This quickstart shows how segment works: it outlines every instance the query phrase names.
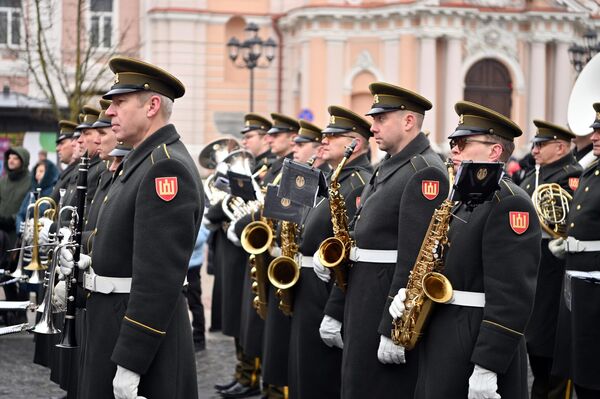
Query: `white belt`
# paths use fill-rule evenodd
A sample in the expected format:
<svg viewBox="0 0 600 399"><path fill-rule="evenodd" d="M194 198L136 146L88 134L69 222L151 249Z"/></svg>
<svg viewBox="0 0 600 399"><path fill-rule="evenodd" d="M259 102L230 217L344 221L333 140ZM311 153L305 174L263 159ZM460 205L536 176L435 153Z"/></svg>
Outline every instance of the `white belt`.
<svg viewBox="0 0 600 399"><path fill-rule="evenodd" d="M566 241L566 252L572 253L583 252L595 252L600 251L600 240L594 241L580 241L572 237L567 237L565 241Z"/></svg>
<svg viewBox="0 0 600 399"><path fill-rule="evenodd" d="M107 277L98 275L94 273L93 269L90 269L84 273L83 285L85 289L94 292L99 292L104 294L117 293L130 293L131 289L131 284L132 278Z"/></svg>
<svg viewBox="0 0 600 399"><path fill-rule="evenodd" d="M301 267L312 268L314 267L313 261L313 257L311 256L306 256L302 254L298 253L297 255L297 259L298 263Z"/></svg>
<svg viewBox="0 0 600 399"><path fill-rule="evenodd" d="M349 258L351 261L355 261L371 263L397 263L397 250L382 250L364 249L356 247L352 247L350 251Z"/></svg>
<svg viewBox="0 0 600 399"><path fill-rule="evenodd" d="M481 307L481 308L485 306L485 294L480 292L473 292L453 290L453 297L447 302L445 304L461 306L474 307Z"/></svg>

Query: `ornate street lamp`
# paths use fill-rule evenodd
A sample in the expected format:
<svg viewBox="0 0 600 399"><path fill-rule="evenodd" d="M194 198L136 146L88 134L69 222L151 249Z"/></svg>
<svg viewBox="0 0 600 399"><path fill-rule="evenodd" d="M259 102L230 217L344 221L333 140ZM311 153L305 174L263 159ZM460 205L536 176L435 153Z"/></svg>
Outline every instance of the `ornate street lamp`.
<svg viewBox="0 0 600 399"><path fill-rule="evenodd" d="M268 68L275 57L275 50L277 46L276 42L271 37L266 40L262 40L258 35L259 28L257 24L253 23L248 23L244 30L246 33L247 38L242 42L234 36L227 42L228 54L230 59L236 67L241 68L249 69L250 73L250 112L253 111L254 83L254 68Z"/></svg>
<svg viewBox="0 0 600 399"><path fill-rule="evenodd" d="M598 35L596 31L592 29L588 29L583 35L582 45L574 43L568 48L570 62L578 74L585 66L600 50L600 44L598 41Z"/></svg>

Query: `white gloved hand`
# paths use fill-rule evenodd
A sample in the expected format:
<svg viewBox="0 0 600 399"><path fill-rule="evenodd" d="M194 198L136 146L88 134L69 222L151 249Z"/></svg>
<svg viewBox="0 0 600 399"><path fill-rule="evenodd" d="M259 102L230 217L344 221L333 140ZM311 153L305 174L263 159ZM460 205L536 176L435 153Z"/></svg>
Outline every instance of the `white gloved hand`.
<svg viewBox="0 0 600 399"><path fill-rule="evenodd" d="M323 318L319 328L319 333L322 340L327 346L332 347L337 347L343 350L343 342L341 334L341 330L342 324L341 322L327 315L326 314Z"/></svg>
<svg viewBox="0 0 600 399"><path fill-rule="evenodd" d="M70 275L74 266L73 254L71 250L63 247L60 251L59 257L60 273L65 276ZM79 269L84 270L88 268L91 264L91 257L81 253L78 265Z"/></svg>
<svg viewBox="0 0 600 399"><path fill-rule="evenodd" d="M401 317L404 312L405 308L404 302L406 298L406 289L402 287L394 297L390 305L389 309L389 313L393 319L397 319Z"/></svg>
<svg viewBox="0 0 600 399"><path fill-rule="evenodd" d="M67 297L66 289L66 285L65 281L59 281L55 286L52 292L52 303L54 307L57 311L65 311L67 303L66 297Z"/></svg>
<svg viewBox="0 0 600 399"><path fill-rule="evenodd" d="M379 361L384 364L400 364L406 362L405 357L405 350L403 346L395 345L391 339L385 336L381 335L380 342L377 354Z"/></svg>
<svg viewBox="0 0 600 399"><path fill-rule="evenodd" d="M227 233L227 238L235 245L239 247L241 247L241 243L239 237L236 235L235 230L235 223L231 223L228 228Z"/></svg>
<svg viewBox="0 0 600 399"><path fill-rule="evenodd" d="M550 240L548 244L548 247L551 253L556 257L560 259L564 259L566 255L566 241L562 238L558 238L556 239Z"/></svg>
<svg viewBox="0 0 600 399"><path fill-rule="evenodd" d="M500 399L501 397L497 392L497 374L478 365L475 365L474 369L469 381L468 399Z"/></svg>
<svg viewBox="0 0 600 399"><path fill-rule="evenodd" d="M324 282L329 282L331 278L330 274L330 270L321 264L319 257L319 251L317 251L313 256L313 269L318 278Z"/></svg>
<svg viewBox="0 0 600 399"><path fill-rule="evenodd" d="M282 255L282 252L280 246L275 243L273 243L269 249L270 250L268 250L271 257L276 258Z"/></svg>
<svg viewBox="0 0 600 399"><path fill-rule="evenodd" d="M115 376L113 380L113 392L116 399L134 399L138 398L137 394L138 390L138 386L140 381L140 375L117 364L117 370Z"/></svg>
<svg viewBox="0 0 600 399"><path fill-rule="evenodd" d="M44 218L39 221L41 222L43 227L42 228L39 233L39 244L42 245L49 244L51 240L50 239L50 228L53 224L52 220L47 218Z"/></svg>

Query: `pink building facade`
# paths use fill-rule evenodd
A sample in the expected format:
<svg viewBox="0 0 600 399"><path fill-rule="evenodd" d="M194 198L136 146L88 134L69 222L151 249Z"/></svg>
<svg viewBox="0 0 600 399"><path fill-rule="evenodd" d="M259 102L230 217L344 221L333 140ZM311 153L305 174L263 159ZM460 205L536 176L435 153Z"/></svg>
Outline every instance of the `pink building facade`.
<svg viewBox="0 0 600 399"><path fill-rule="evenodd" d="M146 0L94 0L86 4L86 21L98 43L105 39L107 17L113 41L120 37L119 48L172 71L187 87L186 95L176 104L173 120L190 149L195 153L205 143L224 134L237 135L244 115L249 109L249 71L235 67L228 57L226 44L233 35L243 40L246 23L258 24L260 38L272 37L278 44L273 62L267 69L255 69L254 110L259 113L282 112L289 115L312 114L314 124L324 126L327 121L327 105L338 104L363 114L372 104L367 84L379 80L400 85L418 92L432 101L435 107L426 115L424 128L435 142L445 145L445 138L458 123L452 106L456 101L465 99L483 103L511 117L527 132L517 145L525 150L534 131L532 120L538 118L566 125L568 100L576 75L569 61L568 47L587 30L600 24L598 4L592 0L421 0L403 1L381 0ZM73 37L74 0L57 0L58 10L55 16L57 54L63 54L61 62L73 62L66 54ZM32 97L39 95L27 73L22 73L19 87ZM0 58L0 84L11 76L11 58L4 56ZM110 11L94 11L97 2L110 6ZM0 26L4 8L0 4Z"/></svg>

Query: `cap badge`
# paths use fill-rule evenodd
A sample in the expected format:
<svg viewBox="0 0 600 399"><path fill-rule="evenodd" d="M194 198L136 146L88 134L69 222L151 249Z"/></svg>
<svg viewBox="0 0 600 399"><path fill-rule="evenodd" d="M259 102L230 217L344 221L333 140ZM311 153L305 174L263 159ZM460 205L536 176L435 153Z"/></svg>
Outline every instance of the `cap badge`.
<svg viewBox="0 0 600 399"><path fill-rule="evenodd" d="M302 175L298 175L295 180L296 187L299 188L303 188L305 184L305 179Z"/></svg>
<svg viewBox="0 0 600 399"><path fill-rule="evenodd" d="M422 193L425 198L429 200L433 200L434 199L438 196L439 192L439 181L426 180L422 180Z"/></svg>
<svg viewBox="0 0 600 399"><path fill-rule="evenodd" d="M282 198L280 202L281 202L282 207L287 208L291 205L291 201L290 200L286 198Z"/></svg>
<svg viewBox="0 0 600 399"><path fill-rule="evenodd" d="M570 177L568 180L568 184L570 188L574 191L577 190L577 189L579 185L579 178L577 177Z"/></svg>
<svg viewBox="0 0 600 399"><path fill-rule="evenodd" d="M114 79L114 83L115 85L119 83L119 75L120 74L116 73Z"/></svg>
<svg viewBox="0 0 600 399"><path fill-rule="evenodd" d="M248 120L245 121L245 126L250 126L250 121Z"/></svg>
<svg viewBox="0 0 600 399"><path fill-rule="evenodd" d="M330 118L330 124L335 124L336 122L335 123L336 118L335 120L335 115L331 115Z"/></svg>
<svg viewBox="0 0 600 399"><path fill-rule="evenodd" d="M596 115L596 119L600 119L600 112L597 112Z"/></svg>
<svg viewBox="0 0 600 399"><path fill-rule="evenodd" d="M519 235L523 234L528 229L529 225L529 212L524 212L511 211L509 214L509 220L510 226L515 233Z"/></svg>
<svg viewBox="0 0 600 399"><path fill-rule="evenodd" d="M465 124L464 123L464 114L460 114L462 115L459 115L459 125Z"/></svg>
<svg viewBox="0 0 600 399"><path fill-rule="evenodd" d="M379 103L379 97L376 93L374 96L374 103L377 103L375 104Z"/></svg>
<svg viewBox="0 0 600 399"><path fill-rule="evenodd" d="M479 181L484 180L488 173L487 169L485 168L481 168L477 171L476 176Z"/></svg>
<svg viewBox="0 0 600 399"><path fill-rule="evenodd" d="M178 186L177 177L162 177L160 178L155 178L155 187L158 197L164 201L168 202L175 198L177 194L178 190Z"/></svg>

